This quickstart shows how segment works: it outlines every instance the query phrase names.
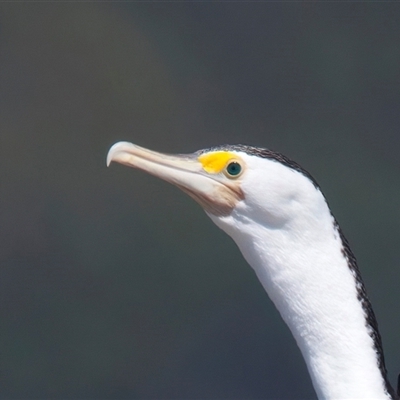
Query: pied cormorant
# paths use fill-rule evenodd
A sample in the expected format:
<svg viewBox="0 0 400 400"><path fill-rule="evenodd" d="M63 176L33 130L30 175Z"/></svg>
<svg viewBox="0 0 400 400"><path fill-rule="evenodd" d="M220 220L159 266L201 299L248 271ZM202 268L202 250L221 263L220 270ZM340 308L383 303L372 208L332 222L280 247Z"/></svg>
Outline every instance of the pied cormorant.
<svg viewBox="0 0 400 400"><path fill-rule="evenodd" d="M237 244L244 257L254 270L266 291L290 329L303 355L316 392L319 399L399 399L388 381L380 336L375 316L365 290L355 258L318 185L311 175L284 155L266 149L241 145L220 146L187 155L169 155L151 151L128 142L117 142L109 151L107 158L108 165L113 161L143 170L177 186L197 201L216 225L228 234Z"/></svg>

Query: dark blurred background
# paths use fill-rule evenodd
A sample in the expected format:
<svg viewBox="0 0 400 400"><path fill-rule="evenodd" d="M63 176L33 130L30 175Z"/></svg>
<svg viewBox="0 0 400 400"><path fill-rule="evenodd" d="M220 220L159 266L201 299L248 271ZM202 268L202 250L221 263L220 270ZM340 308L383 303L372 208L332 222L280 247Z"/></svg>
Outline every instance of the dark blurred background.
<svg viewBox="0 0 400 400"><path fill-rule="evenodd" d="M164 152L187 153L212 145L242 143L277 149L300 163L316 177L356 254L379 322L392 383L400 367L399 281L400 277L400 3L244 2L40 3L1 3L0 12L0 399L316 399L311 383L296 344L253 273L230 238L218 230L195 203L172 186L137 171L114 164L107 170L104 159L111 144L124 139Z"/></svg>

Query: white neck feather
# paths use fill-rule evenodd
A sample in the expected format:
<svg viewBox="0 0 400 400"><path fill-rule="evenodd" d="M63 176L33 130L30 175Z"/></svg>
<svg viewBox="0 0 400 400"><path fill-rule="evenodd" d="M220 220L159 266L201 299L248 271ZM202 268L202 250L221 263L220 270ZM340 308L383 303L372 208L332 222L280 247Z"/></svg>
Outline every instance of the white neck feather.
<svg viewBox="0 0 400 400"><path fill-rule="evenodd" d="M342 242L325 199L318 189L314 188L319 211L311 217L308 212L303 215L299 212L296 218L282 225L261 221L246 214L241 209L234 210L231 216L224 218L209 217L235 240L245 258L255 271L262 284L292 332L303 355L319 399L386 399L390 397L385 388L384 380L378 366L378 359L373 340L366 324L366 317L357 293L355 277L344 256Z"/></svg>

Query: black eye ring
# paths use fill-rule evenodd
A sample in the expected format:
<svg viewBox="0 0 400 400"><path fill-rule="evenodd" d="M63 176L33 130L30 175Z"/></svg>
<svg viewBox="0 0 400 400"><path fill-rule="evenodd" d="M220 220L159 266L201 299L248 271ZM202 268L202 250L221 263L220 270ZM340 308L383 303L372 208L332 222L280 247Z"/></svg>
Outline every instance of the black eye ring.
<svg viewBox="0 0 400 400"><path fill-rule="evenodd" d="M242 170L242 166L236 161L232 161L228 163L226 167L226 171L229 176L234 177L238 176L241 172Z"/></svg>

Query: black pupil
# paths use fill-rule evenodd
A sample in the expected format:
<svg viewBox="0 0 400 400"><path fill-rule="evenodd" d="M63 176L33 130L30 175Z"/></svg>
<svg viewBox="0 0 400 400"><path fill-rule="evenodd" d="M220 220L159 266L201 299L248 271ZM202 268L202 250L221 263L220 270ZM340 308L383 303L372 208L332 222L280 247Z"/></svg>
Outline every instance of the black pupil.
<svg viewBox="0 0 400 400"><path fill-rule="evenodd" d="M241 171L241 167L239 163L237 162L230 162L227 167L227 171L230 175L234 176L238 175Z"/></svg>

